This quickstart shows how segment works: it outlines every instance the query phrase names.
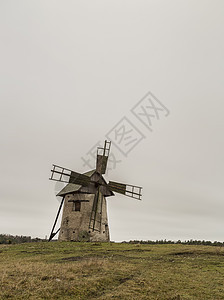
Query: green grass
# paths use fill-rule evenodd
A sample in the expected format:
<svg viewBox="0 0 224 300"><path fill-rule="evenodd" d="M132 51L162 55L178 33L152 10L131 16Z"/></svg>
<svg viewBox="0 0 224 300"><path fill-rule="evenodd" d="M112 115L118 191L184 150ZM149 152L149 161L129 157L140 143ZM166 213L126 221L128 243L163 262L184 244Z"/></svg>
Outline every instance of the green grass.
<svg viewBox="0 0 224 300"><path fill-rule="evenodd" d="M167 299L171 300L198 299L202 300L207 299L219 300L224 299L224 251L223 247L181 245L150 245L106 243L43 242L14 245L0 245L0 299L123 299Z"/></svg>

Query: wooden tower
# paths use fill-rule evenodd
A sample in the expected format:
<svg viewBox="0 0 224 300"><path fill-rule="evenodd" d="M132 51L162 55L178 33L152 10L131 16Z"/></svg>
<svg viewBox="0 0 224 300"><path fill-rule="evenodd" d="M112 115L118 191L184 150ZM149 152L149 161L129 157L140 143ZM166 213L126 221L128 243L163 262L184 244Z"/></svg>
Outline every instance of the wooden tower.
<svg viewBox="0 0 224 300"><path fill-rule="evenodd" d="M82 174L73 171L53 164L52 174L50 180L53 180L67 183L67 185L56 195L62 197L61 203L49 238L49 242L59 231L59 241L94 241L107 242L110 240L107 214L106 197L113 196L115 192L140 200L142 188L141 187L110 181L108 184L102 175L105 174L110 150L111 142L105 140L104 148L97 148L96 169L90 171ZM62 206L63 208L61 226L58 230L54 231Z"/></svg>

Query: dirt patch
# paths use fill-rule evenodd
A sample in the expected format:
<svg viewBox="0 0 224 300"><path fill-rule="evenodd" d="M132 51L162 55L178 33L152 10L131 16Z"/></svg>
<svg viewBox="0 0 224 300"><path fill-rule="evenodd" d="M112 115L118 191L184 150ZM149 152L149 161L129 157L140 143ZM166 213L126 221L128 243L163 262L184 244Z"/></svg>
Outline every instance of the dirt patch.
<svg viewBox="0 0 224 300"><path fill-rule="evenodd" d="M41 279L42 281L49 280L51 278L48 276L42 276Z"/></svg>
<svg viewBox="0 0 224 300"><path fill-rule="evenodd" d="M146 249L148 250L144 249L128 249L126 250L122 250L122 252L149 252L153 250L150 249Z"/></svg>
<svg viewBox="0 0 224 300"><path fill-rule="evenodd" d="M120 284L125 283L127 281L132 279L133 277L134 276L130 276L128 277L120 278L119 281Z"/></svg>
<svg viewBox="0 0 224 300"><path fill-rule="evenodd" d="M113 254L107 258L113 259L128 260L126 261L131 260L142 260L142 257L134 256L129 256L118 254Z"/></svg>
<svg viewBox="0 0 224 300"><path fill-rule="evenodd" d="M61 257L60 262L63 261L80 261L84 260L97 259L103 259L107 257L104 256L71 256L73 257L68 257L62 258Z"/></svg>
<svg viewBox="0 0 224 300"><path fill-rule="evenodd" d="M49 252L47 251L33 251L21 250L21 252L20 250L18 254L17 252L18 256L20 253L25 253L33 255L40 254L49 254Z"/></svg>
<svg viewBox="0 0 224 300"><path fill-rule="evenodd" d="M185 256L191 255L195 255L198 253L187 251L185 252L179 252L171 253L170 255Z"/></svg>
<svg viewBox="0 0 224 300"><path fill-rule="evenodd" d="M150 252L153 250L149 249L126 249L122 250L116 250L117 254L119 252L134 252L132 253L137 252ZM113 249L107 249L106 252L115 252L115 250Z"/></svg>
<svg viewBox="0 0 224 300"><path fill-rule="evenodd" d="M91 246L102 246L102 245L99 241L98 243L96 242L94 243L92 243Z"/></svg>
<svg viewBox="0 0 224 300"><path fill-rule="evenodd" d="M189 251L185 251L183 252L177 252L169 254L169 255L180 256L194 256L192 255L199 256L197 255L204 256L208 255L211 256L224 256L224 252L218 252L220 251L214 252L203 252L197 251L193 252Z"/></svg>

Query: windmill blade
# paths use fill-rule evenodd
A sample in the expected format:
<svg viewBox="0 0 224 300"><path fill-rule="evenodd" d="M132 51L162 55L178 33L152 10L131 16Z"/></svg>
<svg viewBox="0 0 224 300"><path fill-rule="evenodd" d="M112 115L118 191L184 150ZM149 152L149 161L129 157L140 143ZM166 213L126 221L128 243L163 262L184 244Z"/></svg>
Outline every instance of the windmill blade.
<svg viewBox="0 0 224 300"><path fill-rule="evenodd" d="M102 196L102 194L99 187L95 195L92 208L89 225L89 229L93 230L91 231L96 231L101 232L102 214L103 194Z"/></svg>
<svg viewBox="0 0 224 300"><path fill-rule="evenodd" d="M119 193L136 199L141 200L142 192L142 187L126 184L110 181L109 180L108 186L111 191Z"/></svg>
<svg viewBox="0 0 224 300"><path fill-rule="evenodd" d="M53 165L53 169L51 171L51 176L49 179L51 180L69 183L73 183L86 186L89 184L90 180L91 179L87 176L83 174L78 173L66 168L55 165Z"/></svg>
<svg viewBox="0 0 224 300"><path fill-rule="evenodd" d="M107 163L109 155L111 144L111 142L106 140L105 139L104 148L98 147L97 150L97 156L96 167L96 171L101 174L105 174L106 173Z"/></svg>

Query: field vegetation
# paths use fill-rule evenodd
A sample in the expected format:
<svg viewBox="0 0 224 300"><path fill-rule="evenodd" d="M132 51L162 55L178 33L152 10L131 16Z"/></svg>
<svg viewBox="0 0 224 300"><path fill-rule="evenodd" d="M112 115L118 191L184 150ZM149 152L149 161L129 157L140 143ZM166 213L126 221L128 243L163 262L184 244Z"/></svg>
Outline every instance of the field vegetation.
<svg viewBox="0 0 224 300"><path fill-rule="evenodd" d="M167 300L208 299L219 300L224 299L224 246L189 245L175 244L160 244L98 243L52 242L33 242L29 243L10 245L0 245L0 299L111 299L156 299Z"/></svg>

